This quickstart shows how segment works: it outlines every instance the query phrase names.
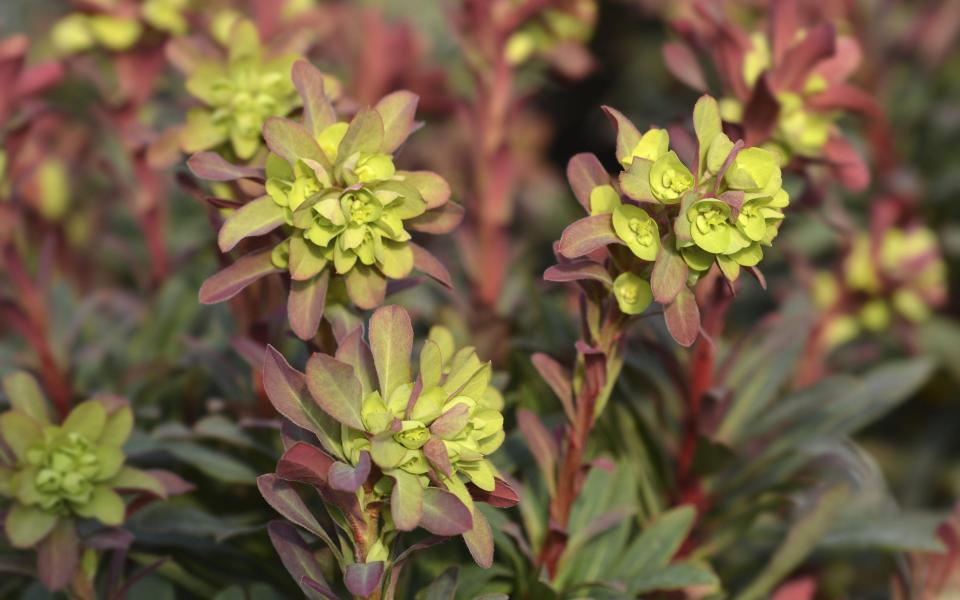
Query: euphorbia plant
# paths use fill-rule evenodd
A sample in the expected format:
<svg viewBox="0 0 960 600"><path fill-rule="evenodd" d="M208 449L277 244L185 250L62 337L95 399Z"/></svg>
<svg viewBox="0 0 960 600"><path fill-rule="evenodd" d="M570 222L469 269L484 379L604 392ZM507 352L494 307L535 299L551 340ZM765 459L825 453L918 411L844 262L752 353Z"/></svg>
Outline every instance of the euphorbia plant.
<svg viewBox="0 0 960 600"><path fill-rule="evenodd" d="M490 383L492 369L489 362L481 362L470 346L456 351L450 331L435 327L420 349L418 370L410 364L414 335L408 314L397 306L379 308L369 320L369 346L361 326L340 334L335 356L314 353L307 362L305 375L293 369L275 349L269 347L264 366L264 386L275 408L295 426L285 434L285 452L275 474L261 476L258 483L266 500L283 515L324 541L338 561L346 588L357 597L392 598L400 570L409 552L460 534L479 566L490 567L494 549L490 525L474 503L480 501L499 506L512 506L517 497L486 457L503 443L502 397ZM304 482L318 491L337 529L333 536L312 517L287 482ZM302 542L274 526L274 545L287 565ZM301 587L333 594L318 568L299 580ZM420 527L435 536L425 543L398 545L400 534Z"/></svg>
<svg viewBox="0 0 960 600"><path fill-rule="evenodd" d="M351 302L360 308L374 308L384 301L387 279L404 279L416 268L449 286L449 276L438 260L412 240L408 229L430 233L447 233L459 223L463 209L449 201L450 188L440 176L430 171L405 171L396 169L392 155L415 129L414 115L418 97L406 90L390 94L371 108L362 109L349 121L340 121L325 91L323 74L303 60L294 65L292 78L304 102L303 122L277 118L268 119L262 132L271 151L266 160L266 194L242 206L227 218L218 236L221 251L230 251L244 238L282 231L283 240L264 250L246 256L208 280L199 293L202 303L225 301L261 276L280 270L288 271L291 281L287 314L294 332L303 339L313 338L323 314L328 287L342 284ZM189 163L197 175L215 180L260 177L258 170L232 168L214 155L207 153L194 156Z"/></svg>
<svg viewBox="0 0 960 600"><path fill-rule="evenodd" d="M88 520L105 527L120 526L126 518L126 502L121 494L145 493L158 497L167 496L163 482L151 473L127 465L123 447L133 428L133 414L126 402L119 398L103 396L76 405L61 423L53 422L45 400L35 380L25 372L16 372L4 378L4 390L12 408L0 415L0 439L5 449L0 456L0 493L8 507L4 523L4 535L15 548L36 549L38 576L49 589L58 590L70 584L78 576L83 540L78 532L80 522ZM96 551L91 548L84 555L84 568L79 590L91 585L96 569Z"/></svg>

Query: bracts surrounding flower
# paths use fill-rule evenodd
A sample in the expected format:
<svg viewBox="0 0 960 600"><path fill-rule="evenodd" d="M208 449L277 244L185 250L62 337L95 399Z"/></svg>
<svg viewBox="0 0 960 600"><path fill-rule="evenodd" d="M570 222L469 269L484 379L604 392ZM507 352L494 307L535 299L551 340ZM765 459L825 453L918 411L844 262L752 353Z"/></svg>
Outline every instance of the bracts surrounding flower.
<svg viewBox="0 0 960 600"><path fill-rule="evenodd" d="M502 399L498 390L490 385L492 366L480 360L472 347L456 349L450 331L435 326L420 348L418 370L410 362L415 337L408 314L397 306L386 306L375 311L369 322L368 344L361 326L339 336L336 355L313 354L307 362L305 375L292 368L276 350L269 347L264 366L264 385L272 403L296 428L288 429L284 441L286 449L275 474L260 477L260 491L277 511L326 542L340 560L348 590L361 598L395 584L403 559L392 551L399 533L421 528L439 539L461 535L477 563L487 568L492 563L493 541L489 523L475 505L479 501L502 507L514 504L518 498L487 458L504 442ZM333 537L312 518L295 514L292 507L300 505L288 482L306 483L318 490L339 531ZM290 551L285 540L276 535L273 541L282 557ZM319 587L330 588L325 581L314 581Z"/></svg>
<svg viewBox="0 0 960 600"><path fill-rule="evenodd" d="M247 255L208 280L200 290L200 300L208 304L230 299L250 283L269 273L287 271L291 280L287 314L293 330L301 339L313 338L323 314L328 288L343 285L351 303L365 310L379 306L385 298L387 281L407 278L415 268L449 287L449 274L437 259L411 240L410 230L436 234L450 232L462 219L462 209L450 201L450 187L439 175L428 171L406 171L395 169L393 154L417 127L413 119L418 97L404 90L387 95L374 107L360 110L349 122L340 120L325 90L325 76L304 60L293 65L292 79L303 101L303 122L271 117L264 123L263 135L270 150L264 170L230 165L216 155L204 152L191 158L189 165L197 176L216 181L243 179L265 180L265 194L238 209L228 216L219 233L219 248L227 253L245 238L281 232L283 240L267 249Z"/></svg>
<svg viewBox="0 0 960 600"><path fill-rule="evenodd" d="M613 108L604 108L617 128L617 158L624 169L616 180L610 177L595 156L582 153L570 159L567 176L579 202L592 215L568 225L555 249L561 263L547 270L545 278L552 281L591 281L610 289L621 314L641 315L654 300L663 305L667 328L679 344L690 346L699 335L699 314L692 288L715 264L730 283L738 279L742 267L761 277L755 269L763 257L763 247L772 245L790 198L782 186L781 172L775 153L759 147L744 148L742 140L735 143L722 131L718 103L706 95L699 100L692 115L699 148L689 167L671 148L668 131L655 128L641 134L627 118Z"/></svg>
<svg viewBox="0 0 960 600"><path fill-rule="evenodd" d="M23 372L15 372L4 379L2 387L13 408L0 416L0 497L10 502L4 521L4 534L14 548L36 549L38 575L45 586L54 591L69 585L79 567L84 542L77 530L78 522L89 521L108 528L120 526L125 521L127 506L124 496L141 495L164 498L169 494L163 473L140 470L127 464L123 448L133 428L133 412L124 400L110 396L103 396L78 404L60 424L53 423L44 397L33 377Z"/></svg>

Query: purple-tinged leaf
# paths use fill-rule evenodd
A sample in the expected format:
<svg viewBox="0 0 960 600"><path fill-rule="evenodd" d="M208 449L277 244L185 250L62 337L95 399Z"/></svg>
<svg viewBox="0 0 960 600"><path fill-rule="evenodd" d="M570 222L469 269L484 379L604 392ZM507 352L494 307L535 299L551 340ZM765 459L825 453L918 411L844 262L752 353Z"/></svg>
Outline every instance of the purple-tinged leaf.
<svg viewBox="0 0 960 600"><path fill-rule="evenodd" d="M503 480L495 476L495 488L491 491L483 490L470 482L467 486L472 498L476 501L485 503L497 508L509 508L519 503L519 495L513 487Z"/></svg>
<svg viewBox="0 0 960 600"><path fill-rule="evenodd" d="M336 462L330 467L329 474L329 479L330 487L337 491L350 492L354 493L362 487L370 473L371 467L370 454L365 451L360 453L357 467L341 462Z"/></svg>
<svg viewBox="0 0 960 600"><path fill-rule="evenodd" d="M423 493L423 511L420 521L422 527L434 535L449 536L459 535L471 530L473 523L471 513L468 507L452 493L438 488L428 487Z"/></svg>
<svg viewBox="0 0 960 600"><path fill-rule="evenodd" d="M242 240L248 237L259 236L274 230L285 222L284 211L270 196L264 196L245 204L230 215L225 221L218 234L218 244L221 252L229 252Z"/></svg>
<svg viewBox="0 0 960 600"><path fill-rule="evenodd" d="M257 484L261 494L270 506L286 519L314 534L326 544L337 559L341 561L342 557L339 547L313 515L298 494L292 485L273 474L264 474L257 478Z"/></svg>
<svg viewBox="0 0 960 600"><path fill-rule="evenodd" d="M573 393L571 383L571 376L569 371L548 355L543 353L536 353L531 356L531 361L540 375L557 396L563 407L564 411L571 423L576 421L576 414L573 404Z"/></svg>
<svg viewBox="0 0 960 600"><path fill-rule="evenodd" d="M448 202L437 209L430 210L419 216L409 220L404 221L404 225L410 229L420 232L434 234L444 234L449 232L456 228L462 220L464 215L464 210L462 206L453 202Z"/></svg>
<svg viewBox="0 0 960 600"><path fill-rule="evenodd" d="M422 600L455 600L458 583L459 567L453 565L442 573L426 588L421 592ZM474 600L479 600L475 597ZM484 599L489 600L489 598Z"/></svg>
<svg viewBox="0 0 960 600"><path fill-rule="evenodd" d="M686 285L689 270L688 266L677 249L673 237L669 236L662 244L652 271L650 282L655 300L664 305L670 304Z"/></svg>
<svg viewBox="0 0 960 600"><path fill-rule="evenodd" d="M763 290L767 290L767 283L765 277L758 267L754 266L749 266L744 269L751 274L757 281Z"/></svg>
<svg viewBox="0 0 960 600"><path fill-rule="evenodd" d="M870 183L870 170L863 158L847 140L837 135L832 135L823 148L824 157L829 164L835 177L849 190L855 192L863 191Z"/></svg>
<svg viewBox="0 0 960 600"><path fill-rule="evenodd" d="M759 145L769 139L778 121L780 106L770 82L770 77L768 73L764 73L758 79L751 93L744 109L744 117L743 124L745 132L745 142L747 146Z"/></svg>
<svg viewBox="0 0 960 600"><path fill-rule="evenodd" d="M413 187L419 192L426 203L427 212L445 205L449 200L451 195L451 189L449 184L445 179L435 172L425 171L404 171L397 174L403 177L403 182Z"/></svg>
<svg viewBox="0 0 960 600"><path fill-rule="evenodd" d="M336 113L325 92L323 74L307 60L299 60L294 63L292 70L292 80L302 100L304 124L307 130L316 138L325 128L337 121Z"/></svg>
<svg viewBox="0 0 960 600"><path fill-rule="evenodd" d="M478 510L473 510L473 526L471 530L463 534L464 540L470 553L477 565L483 568L489 568L493 563L493 558L494 548L492 531L488 521L482 513Z"/></svg>
<svg viewBox="0 0 960 600"><path fill-rule="evenodd" d="M628 157L632 155L634 149L641 139L641 135L635 126L630 120L617 110L608 106L602 106L601 108L611 120L615 127L617 132L616 151L616 157L621 163Z"/></svg>
<svg viewBox="0 0 960 600"><path fill-rule="evenodd" d="M199 301L203 304L212 304L219 303L234 297L245 288L263 277L281 271L272 262L270 248L253 252L240 258L232 264L207 279L202 285L199 291Z"/></svg>
<svg viewBox="0 0 960 600"><path fill-rule="evenodd" d="M378 561L369 563L357 563L351 564L346 567L344 578L344 582L348 590L356 596L365 597L372 595L379 588L384 570L384 565L383 561Z"/></svg>
<svg viewBox="0 0 960 600"><path fill-rule="evenodd" d="M613 281L605 268L600 264L594 261L587 259L582 259L563 263L549 267L544 273L543 277L545 281L558 282L566 282L584 280L591 280L600 282L608 285L612 285Z"/></svg>
<svg viewBox="0 0 960 600"><path fill-rule="evenodd" d="M446 446L440 438L436 437L432 437L422 448L424 455L432 466L439 472L447 477L452 476L453 472Z"/></svg>
<svg viewBox="0 0 960 600"><path fill-rule="evenodd" d="M650 185L650 173L653 163L643 158L635 157L628 168L620 173L618 180L620 184L621 191L630 198L639 202L657 202Z"/></svg>
<svg viewBox="0 0 960 600"><path fill-rule="evenodd" d="M873 96L865 91L845 83L838 83L832 85L824 91L810 97L806 102L809 108L825 112L841 110L858 112L867 117L874 119L881 119L883 115L882 109Z"/></svg>
<svg viewBox="0 0 960 600"><path fill-rule="evenodd" d="M808 30L805 36L786 51L771 76L773 89L780 91L797 91L801 89L814 69L820 61L827 59L834 55L836 49L835 45L836 35L833 25L826 23L821 23Z"/></svg>
<svg viewBox="0 0 960 600"><path fill-rule="evenodd" d="M442 438L447 439L455 436L463 430L469 420L469 409L466 404L458 403L446 411L430 425L430 432Z"/></svg>
<svg viewBox="0 0 960 600"><path fill-rule="evenodd" d="M109 527L98 531L91 535L85 537L84 542L85 547L101 550L124 550L129 548L132 544L134 540L133 534L126 530L119 527Z"/></svg>
<svg viewBox="0 0 960 600"><path fill-rule="evenodd" d="M396 468L388 474L395 479L395 484L391 493L391 514L396 528L400 531L411 531L419 524L423 511L423 488L417 476Z"/></svg>
<svg viewBox="0 0 960 600"><path fill-rule="evenodd" d="M284 357L274 348L268 345L262 371L264 388L269 400L278 412L298 426L315 434L327 450L337 456L341 456L340 433L340 424L320 409L309 396L304 374L291 367Z"/></svg>
<svg viewBox="0 0 960 600"><path fill-rule="evenodd" d="M263 125L263 136L272 152L283 158L292 164L301 159L312 159L323 165L330 163L313 137L304 126L291 120L278 117L269 117Z"/></svg>
<svg viewBox="0 0 960 600"><path fill-rule="evenodd" d="M296 442L283 455L277 463L276 475L284 480L304 483L318 487L327 485L330 468L337 462L333 458L319 449L305 442Z"/></svg>
<svg viewBox="0 0 960 600"><path fill-rule="evenodd" d="M316 353L309 358L306 368L306 376L307 386L313 399L323 411L341 423L357 430L365 430L361 416L362 389L350 365L343 363L328 355Z"/></svg>
<svg viewBox="0 0 960 600"><path fill-rule="evenodd" d="M161 469L151 469L144 471L158 481L164 489L167 498L191 492L196 488L192 483L186 481L173 472Z"/></svg>
<svg viewBox="0 0 960 600"><path fill-rule="evenodd" d="M72 519L61 519L51 533L42 540L37 548L37 566L39 579L48 590L57 591L67 586L72 580L79 565L79 542Z"/></svg>
<svg viewBox="0 0 960 600"><path fill-rule="evenodd" d="M424 273L448 289L453 289L453 285L449 273L444 265L431 253L422 247L412 242L408 242L413 254L414 264L414 268Z"/></svg>
<svg viewBox="0 0 960 600"><path fill-rule="evenodd" d="M370 317L369 330L370 345L379 382L381 395L386 401L398 386L412 381L413 377L410 364L413 342L413 332L411 320L407 312L399 306L387 306L379 309Z"/></svg>
<svg viewBox="0 0 960 600"><path fill-rule="evenodd" d="M559 252L565 257L572 258L583 256L610 244L621 243L612 226L612 218L610 214L601 214L583 218L578 220L566 227L561 236L558 247Z"/></svg>
<svg viewBox="0 0 960 600"><path fill-rule="evenodd" d="M369 347L363 339L363 331L361 327L357 327L340 340L336 353L335 358L353 367L354 373L361 385L363 397L377 390L377 377L372 354Z"/></svg>
<svg viewBox="0 0 960 600"><path fill-rule="evenodd" d="M568 163L566 173L568 181L577 199L587 212L591 213L590 198L592 190L596 187L610 184L610 176L595 155L591 153L581 153L572 157Z"/></svg>
<svg viewBox="0 0 960 600"><path fill-rule="evenodd" d="M686 44L674 41L665 43L662 49L663 58L669 71L680 81L696 91L703 93L707 92L707 83L702 69L694 53Z"/></svg>
<svg viewBox="0 0 960 600"><path fill-rule="evenodd" d="M311 339L315 336L324 312L330 273L330 269L325 269L319 276L311 280L301 281L291 281L291 287L288 298L287 313L291 328L297 337L306 341Z"/></svg>
<svg viewBox="0 0 960 600"><path fill-rule="evenodd" d="M356 114L350 124L338 148L337 159L338 164L357 153L376 153L380 151L384 138L384 123L379 113L371 109L363 109Z"/></svg>
<svg viewBox="0 0 960 600"><path fill-rule="evenodd" d="M284 566L296 582L308 599L338 600L338 596L330 588L323 576L322 567L314 554L304 541L294 526L282 521L272 521L267 525L268 533L272 543ZM304 579L311 579L311 585L304 585Z"/></svg>
<svg viewBox="0 0 960 600"><path fill-rule="evenodd" d="M400 90L387 95L378 102L374 108L381 118L383 127L383 140L381 146L381 152L391 153L401 146L415 128L414 118L419 98L416 94L406 90Z"/></svg>
<svg viewBox="0 0 960 600"><path fill-rule="evenodd" d="M198 178L211 181L231 181L246 178L264 181L264 169L237 165L228 162L215 152L205 151L193 155L187 160L187 165L191 172Z"/></svg>
<svg viewBox="0 0 960 600"><path fill-rule="evenodd" d="M358 307L362 309L373 309L382 303L386 295L386 279L378 269L357 263L346 275L345 282L349 299Z"/></svg>
<svg viewBox="0 0 960 600"><path fill-rule="evenodd" d="M797 40L797 33L803 26L798 13L798 3L794 0L786 0L772 3L769 9L768 35L771 41L773 64L779 64L787 51Z"/></svg>
<svg viewBox="0 0 960 600"><path fill-rule="evenodd" d="M559 454L559 448L555 439L546 429L535 414L525 408L517 411L517 423L522 435L544 478L550 498L556 495L556 458Z"/></svg>
<svg viewBox="0 0 960 600"><path fill-rule="evenodd" d="M694 295L688 288L684 287L670 304L665 307L664 318L668 330L675 341L685 347L690 347L696 340L699 334L700 324L700 318L699 309Z"/></svg>

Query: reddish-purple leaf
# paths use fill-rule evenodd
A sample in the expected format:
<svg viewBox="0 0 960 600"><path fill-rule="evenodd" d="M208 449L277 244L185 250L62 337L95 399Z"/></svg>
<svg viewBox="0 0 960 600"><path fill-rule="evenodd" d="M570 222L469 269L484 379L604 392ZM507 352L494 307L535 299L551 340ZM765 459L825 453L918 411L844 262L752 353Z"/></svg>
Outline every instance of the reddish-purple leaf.
<svg viewBox="0 0 960 600"><path fill-rule="evenodd" d="M432 437L422 448L424 455L430 463L439 472L448 477L452 476L452 467L446 447L442 440L437 437Z"/></svg>
<svg viewBox="0 0 960 600"><path fill-rule="evenodd" d="M275 474L265 474L257 477L257 485L261 494L268 504L286 519L312 532L323 531L322 527L297 493L292 485Z"/></svg>
<svg viewBox="0 0 960 600"><path fill-rule="evenodd" d="M582 259L563 263L549 267L544 273L543 277L545 281L560 282L566 282L582 280L591 280L600 282L608 285L612 285L613 281L606 269L597 262L587 259Z"/></svg>
<svg viewBox="0 0 960 600"><path fill-rule="evenodd" d="M466 404L458 403L445 412L431 424L430 431L444 439L448 439L463 430L469 420L469 409Z"/></svg>
<svg viewBox="0 0 960 600"><path fill-rule="evenodd" d="M248 237L259 236L274 230L285 222L284 211L270 196L264 196L243 205L232 213L225 221L218 234L218 244L221 252L229 252L242 240Z"/></svg>
<svg viewBox="0 0 960 600"><path fill-rule="evenodd" d="M382 117L373 109L362 109L353 118L338 148L337 161L341 163L356 153L375 153L380 151L383 140L384 129Z"/></svg>
<svg viewBox="0 0 960 600"><path fill-rule="evenodd" d="M276 476L288 481L295 481L319 487L327 484L330 469L336 462L332 457L314 446L304 442L297 442L286 451L277 463Z"/></svg>
<svg viewBox="0 0 960 600"><path fill-rule="evenodd" d="M686 285L688 274L688 266L676 248L672 235L663 243L659 252L652 272L650 281L654 299L664 305L671 303L676 296Z"/></svg>
<svg viewBox="0 0 960 600"><path fill-rule="evenodd" d="M315 336L324 312L330 273L330 269L324 269L320 275L313 279L304 281L291 281L291 287L288 298L287 313L291 328L298 338L306 341L311 339Z"/></svg>
<svg viewBox="0 0 960 600"><path fill-rule="evenodd" d="M828 161L834 174L847 189L856 192L863 191L870 183L870 173L869 168L863 158L847 140L835 134L829 138L823 149L824 158Z"/></svg>
<svg viewBox="0 0 960 600"><path fill-rule="evenodd" d="M802 26L797 9L798 8L796 0L783 0L771 3L769 11L770 17L768 26L772 49L773 63L779 64L787 51L797 40L797 34Z"/></svg>
<svg viewBox="0 0 960 600"><path fill-rule="evenodd" d="M306 368L306 382L311 395L319 407L327 414L343 424L361 431L365 430L361 416L362 390L351 366L327 355L316 353L309 358Z"/></svg>
<svg viewBox="0 0 960 600"><path fill-rule="evenodd" d="M473 520L469 508L452 493L438 488L428 487L423 494L423 509L420 524L424 529L436 535L447 536L459 535L471 529L473 525Z"/></svg>
<svg viewBox="0 0 960 600"><path fill-rule="evenodd" d="M37 566L39 578L46 588L52 591L60 590L69 584L72 580L79 564L79 542L72 519L61 519L53 531L42 540L37 548Z"/></svg>
<svg viewBox="0 0 960 600"><path fill-rule="evenodd" d="M473 499L479 502L483 502L497 508L509 508L516 505L520 500L519 495L514 488L505 481L499 478L495 478L495 485L494 490L490 491L483 490L471 483L467 485L469 491Z"/></svg>
<svg viewBox="0 0 960 600"><path fill-rule="evenodd" d="M341 462L336 462L330 467L329 474L329 479L330 487L335 490L354 493L362 487L370 473L371 467L370 455L367 451L362 451L359 456L357 467Z"/></svg>
<svg viewBox="0 0 960 600"><path fill-rule="evenodd" d="M707 92L707 86L706 79L699 63L693 51L685 44L676 41L663 44L663 57L668 70L680 81L698 92Z"/></svg>
<svg viewBox="0 0 960 600"><path fill-rule="evenodd" d="M834 54L836 36L833 26L828 23L822 23L810 29L802 39L787 50L771 75L773 89L780 91L795 91L801 89L814 69L820 61L830 58Z"/></svg>
<svg viewBox="0 0 960 600"><path fill-rule="evenodd" d="M282 562L287 570L307 597L311 599L318 599L337 600L338 596L330 589L323 576L322 567L313 552L304 541L294 526L282 521L271 521L268 525L268 533L271 541ZM311 585L304 585L305 578L311 580Z"/></svg>
<svg viewBox="0 0 960 600"><path fill-rule="evenodd" d="M478 509L473 512L473 526L471 530L463 534L464 540L472 557L479 566L483 568L489 568L493 563L493 537L491 528L488 521Z"/></svg>
<svg viewBox="0 0 960 600"><path fill-rule="evenodd" d="M151 469L144 471L149 475L158 481L164 489L166 497L170 497L191 492L196 488L192 483L186 481L176 474L170 471L159 469Z"/></svg>
<svg viewBox="0 0 960 600"><path fill-rule="evenodd" d="M348 334L341 338L335 356L338 360L352 366L356 377L361 384L364 397L377 389L377 377L372 354L363 337L363 331L361 327L356 327Z"/></svg>
<svg viewBox="0 0 960 600"><path fill-rule="evenodd" d="M549 493L552 498L556 493L556 458L559 454L558 444L554 438L546 429L534 413L526 409L520 409L517 413L517 420L518 426L528 447L543 475Z"/></svg>
<svg viewBox="0 0 960 600"><path fill-rule="evenodd" d="M260 180L264 180L264 172L262 168L248 167L229 163L215 152L205 151L192 155L187 162L187 166L194 175L199 178L212 181L231 181L246 178Z"/></svg>
<svg viewBox="0 0 960 600"><path fill-rule="evenodd" d="M612 218L610 214L601 214L583 218L578 220L566 227L561 236L558 247L559 253L568 258L576 258L590 253L598 249L614 243L621 243L612 226Z"/></svg>
<svg viewBox="0 0 960 600"><path fill-rule="evenodd" d="M432 254L422 247L412 242L408 242L413 252L414 268L424 273L442 285L449 289L453 288L449 273L443 264Z"/></svg>
<svg viewBox="0 0 960 600"><path fill-rule="evenodd" d="M345 282L349 299L360 309L373 309L382 303L386 295L386 278L378 269L361 264L357 264L347 273Z"/></svg>
<svg viewBox="0 0 960 600"><path fill-rule="evenodd" d="M253 252L240 258L232 264L207 279L202 285L199 291L199 301L203 304L213 304L225 301L235 296L245 288L266 275L281 272L272 262L270 248Z"/></svg>
<svg viewBox="0 0 960 600"><path fill-rule="evenodd" d="M328 160L321 150L315 139L304 126L291 120L278 117L269 117L263 125L263 135L270 150L292 164L301 159L312 159L323 165L328 164Z"/></svg>
<svg viewBox="0 0 960 600"><path fill-rule="evenodd" d="M779 103L769 81L769 74L765 73L758 79L746 104L743 123L745 132L746 144L750 146L758 145L768 140L777 122L780 108Z"/></svg>
<svg viewBox="0 0 960 600"><path fill-rule="evenodd" d="M348 565L345 571L344 582L348 590L356 596L363 597L370 596L380 585L384 569L384 563L380 561L369 563L356 563Z"/></svg>
<svg viewBox="0 0 960 600"><path fill-rule="evenodd" d="M632 155L634 149L641 138L641 135L635 126L630 120L617 110L608 106L601 106L602 109L610 119L614 125L617 131L616 152L616 158L622 162L628 157Z"/></svg>
<svg viewBox="0 0 960 600"><path fill-rule="evenodd" d="M568 418L572 423L577 419L573 403L573 395L570 372L551 357L546 354L537 352L531 356L531 361L540 375L558 397Z"/></svg>
<svg viewBox="0 0 960 600"><path fill-rule="evenodd" d="M851 36L841 37L836 40L836 50L833 56L820 62L814 72L824 77L830 84L838 84L848 79L858 68L862 59L862 50L859 43Z"/></svg>
<svg viewBox="0 0 960 600"><path fill-rule="evenodd" d="M414 119L419 97L410 91L400 90L387 95L376 104L375 109L382 119L383 127L383 140L380 151L391 153L401 146L415 128Z"/></svg>
<svg viewBox="0 0 960 600"><path fill-rule="evenodd" d="M700 324L700 315L695 296L689 289L684 287L677 295L673 302L666 306L664 313L664 319L668 330L677 343L685 347L691 346L696 340L699 334Z"/></svg>
<svg viewBox="0 0 960 600"><path fill-rule="evenodd" d="M404 226L416 231L433 234L444 234L449 232L456 228L462 220L464 215L464 210L462 206L453 202L447 202L438 208L430 210L415 218L404 221Z"/></svg>
<svg viewBox="0 0 960 600"><path fill-rule="evenodd" d="M592 190L596 187L611 184L609 175L597 157L591 153L581 153L574 156L569 160L566 171L567 179L577 199L587 212L591 212L590 197Z"/></svg>
<svg viewBox="0 0 960 600"><path fill-rule="evenodd" d="M867 117L874 119L881 119L883 115L882 109L872 95L851 85L843 83L835 83L825 90L809 98L806 103L810 108L823 111L845 110L858 112Z"/></svg>
<svg viewBox="0 0 960 600"><path fill-rule="evenodd" d="M410 361L413 344L413 332L411 320L407 312L399 306L387 306L379 309L371 316L369 326L369 336L371 349L380 385L380 394L386 401L397 387L412 380Z"/></svg>
<svg viewBox="0 0 960 600"><path fill-rule="evenodd" d="M292 80L298 91L303 103L303 115L305 128L316 138L325 128L337 121L336 113L325 92L323 75L316 67L306 60L299 60L293 64L292 73Z"/></svg>

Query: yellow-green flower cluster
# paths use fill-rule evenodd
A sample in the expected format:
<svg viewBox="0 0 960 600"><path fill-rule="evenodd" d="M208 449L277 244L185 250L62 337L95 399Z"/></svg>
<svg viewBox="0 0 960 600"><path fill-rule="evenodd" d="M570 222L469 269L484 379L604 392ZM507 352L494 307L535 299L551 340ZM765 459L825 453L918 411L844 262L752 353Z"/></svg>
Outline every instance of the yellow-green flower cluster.
<svg viewBox="0 0 960 600"><path fill-rule="evenodd" d="M251 159L262 146L261 131L266 119L273 116L285 116L300 105L300 99L290 77L291 66L299 57L294 54L271 55L262 45L255 24L245 19L231 20L226 44L228 54L223 60L200 60L187 79L186 86L189 93L205 105L190 109L180 138L182 149L189 153L216 148L227 143L236 157L242 160Z"/></svg>
<svg viewBox="0 0 960 600"><path fill-rule="evenodd" d="M65 16L55 23L51 29L51 42L58 51L64 54L72 54L92 49L99 46L111 51L124 51L135 45L142 38L146 26L173 35L182 35L188 32L188 24L185 13L190 6L190 0L144 0L139 7L139 14L103 12L74 12Z"/></svg>
<svg viewBox="0 0 960 600"><path fill-rule="evenodd" d="M567 0L544 10L513 33L507 41L505 48L506 58L511 64L520 65L535 56L547 54L559 45L566 43L582 44L587 42L592 34L597 16L597 0Z"/></svg>

